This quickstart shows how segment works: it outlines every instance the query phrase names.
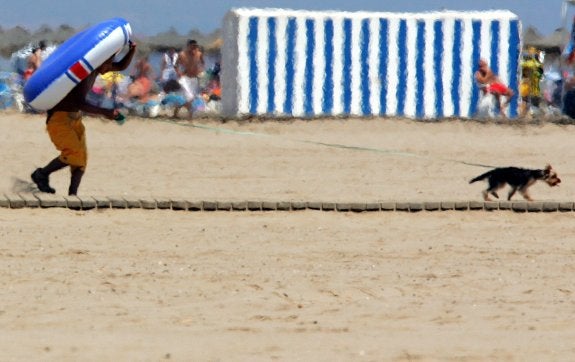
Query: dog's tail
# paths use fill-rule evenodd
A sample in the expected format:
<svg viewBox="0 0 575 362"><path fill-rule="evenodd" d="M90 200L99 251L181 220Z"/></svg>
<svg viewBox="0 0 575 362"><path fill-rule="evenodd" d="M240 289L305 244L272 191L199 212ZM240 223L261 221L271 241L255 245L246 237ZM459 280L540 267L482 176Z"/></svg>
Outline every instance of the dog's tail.
<svg viewBox="0 0 575 362"><path fill-rule="evenodd" d="M490 176L493 171L494 170L491 170L474 178L469 181L470 184L475 182L478 181L483 180Z"/></svg>

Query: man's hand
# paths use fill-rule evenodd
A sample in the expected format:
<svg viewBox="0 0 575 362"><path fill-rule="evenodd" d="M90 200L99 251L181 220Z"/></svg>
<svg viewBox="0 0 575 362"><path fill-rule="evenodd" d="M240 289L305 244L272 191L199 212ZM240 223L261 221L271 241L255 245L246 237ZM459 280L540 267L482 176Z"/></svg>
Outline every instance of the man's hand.
<svg viewBox="0 0 575 362"><path fill-rule="evenodd" d="M98 113L105 117L106 119L111 120L115 120L118 115L120 114L119 110L115 109L112 109L100 108L100 110Z"/></svg>
<svg viewBox="0 0 575 362"><path fill-rule="evenodd" d="M114 110L115 115L114 120L118 125L122 125L124 124L126 119L124 115L117 110Z"/></svg>

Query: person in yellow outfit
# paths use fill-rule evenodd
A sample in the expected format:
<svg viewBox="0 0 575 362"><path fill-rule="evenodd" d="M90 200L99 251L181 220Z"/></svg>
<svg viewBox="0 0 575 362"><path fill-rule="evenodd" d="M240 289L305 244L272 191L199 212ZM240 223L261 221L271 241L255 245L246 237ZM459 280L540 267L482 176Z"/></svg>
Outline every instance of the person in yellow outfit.
<svg viewBox="0 0 575 362"><path fill-rule="evenodd" d="M522 79L520 85L520 94L521 98L520 113L522 117L526 116L530 106L539 107L541 102L541 92L540 83L544 73L543 64L539 61L537 51L534 47L530 47L525 58L521 63L522 75Z"/></svg>
<svg viewBox="0 0 575 362"><path fill-rule="evenodd" d="M68 195L76 195L87 165L87 150L85 136L85 128L82 122L82 113L84 112L96 115L102 115L109 119L118 119L122 116L117 109L108 109L95 106L86 101L86 96L93 86L98 74L104 74L110 71L122 71L128 67L134 55L136 47L135 43L129 42L129 50L120 61L114 63L114 56L111 57L79 83L55 106L47 112L46 128L52 142L60 152L59 156L55 158L42 168L38 168L31 174L31 178L41 192L50 193L55 193L55 189L50 186L49 181L50 174L70 165L71 177Z"/></svg>

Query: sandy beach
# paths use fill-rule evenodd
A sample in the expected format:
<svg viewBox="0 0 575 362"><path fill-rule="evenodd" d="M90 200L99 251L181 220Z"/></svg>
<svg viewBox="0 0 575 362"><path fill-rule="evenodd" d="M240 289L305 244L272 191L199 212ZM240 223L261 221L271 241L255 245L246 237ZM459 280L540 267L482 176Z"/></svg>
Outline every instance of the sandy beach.
<svg viewBox="0 0 575 362"><path fill-rule="evenodd" d="M472 211L343 213L318 211L276 212L194 212L163 210L0 209L0 295L0 360L278 361L434 361L455 360L562 361L575 359L575 288L571 279L575 269L575 218L573 212L529 213ZM95 118L85 118L90 162L79 193L83 195L157 196L212 200L330 201L335 202L480 200L484 183L469 184L468 180L496 165L541 168L550 162L564 181L555 189L541 183L530 188L534 200L574 201L575 153L571 141L575 126L550 124L530 125L494 124L472 121L419 122L397 119L336 119L251 122L196 120L192 122L130 118L123 127ZM3 156L0 192L16 192L32 171L57 155L44 129L44 116L0 112L0 146ZM60 196L67 190L69 172L61 171L50 179Z"/></svg>

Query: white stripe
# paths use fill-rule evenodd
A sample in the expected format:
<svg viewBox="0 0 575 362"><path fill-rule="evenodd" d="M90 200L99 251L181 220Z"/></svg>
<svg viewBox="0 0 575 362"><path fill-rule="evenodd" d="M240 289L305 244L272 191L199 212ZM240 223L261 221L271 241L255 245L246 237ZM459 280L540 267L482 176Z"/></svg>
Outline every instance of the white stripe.
<svg viewBox="0 0 575 362"><path fill-rule="evenodd" d="M238 77L239 81L238 96L238 114L245 114L249 113L249 89L250 85L249 83L250 75L247 39L249 27L249 17L240 17L238 23L238 50L239 48L238 57Z"/></svg>
<svg viewBox="0 0 575 362"><path fill-rule="evenodd" d="M361 59L360 61L361 53L361 19L355 18L351 22L351 88L350 86L351 94L350 114L354 115L361 115Z"/></svg>
<svg viewBox="0 0 575 362"><path fill-rule="evenodd" d="M379 46L380 39L379 35L380 29L378 18L371 18L369 25L370 36L369 53L369 76L370 102L372 114L377 115L379 114L381 109L380 104L380 92L381 88L386 86L385 81L379 79L379 69L380 65Z"/></svg>
<svg viewBox="0 0 575 362"><path fill-rule="evenodd" d="M490 63L491 59L491 20L482 20L480 30L480 57ZM495 65L489 65L493 67Z"/></svg>
<svg viewBox="0 0 575 362"><path fill-rule="evenodd" d="M396 115L398 106L397 97L397 89L399 81L398 75L399 69L399 59L398 54L399 50L398 45L399 21L397 18L391 18L388 23L388 55L387 82L387 92L386 101L387 105L386 110L386 115Z"/></svg>
<svg viewBox="0 0 575 362"><path fill-rule="evenodd" d="M508 85L510 80L510 75L515 75L516 69L509 69L510 62L508 49L510 48L511 44L509 43L510 31L510 21L501 21L499 35L500 33L499 44L499 68L500 78L502 82L506 85Z"/></svg>
<svg viewBox="0 0 575 362"><path fill-rule="evenodd" d="M260 17L258 20L258 25L257 30L258 34L257 41L257 68L258 72L257 76L258 90L258 97L256 111L259 114L264 114L267 112L268 100L268 86L269 82L268 73L268 67L273 66L273 65L268 64L269 44L269 35L268 22L267 24L268 17Z"/></svg>
<svg viewBox="0 0 575 362"><path fill-rule="evenodd" d="M454 115L454 105L452 95L452 89L453 83L452 79L453 75L453 52L452 52L454 41L454 26L455 22L454 19L448 19L443 22L443 33L444 39L443 48L444 50L442 60L442 73L443 97L443 101L444 115L447 117Z"/></svg>
<svg viewBox="0 0 575 362"><path fill-rule="evenodd" d="M49 87L43 92L38 95L35 99L30 102L30 105L36 109L41 110L47 110L55 106L59 101L57 101L54 104L56 95L60 95L62 98L72 90L76 85L73 81L64 74L63 74L52 82Z"/></svg>
<svg viewBox="0 0 575 362"><path fill-rule="evenodd" d="M343 58L343 23L341 17L333 18L333 26L334 30L333 39L333 89L333 114L342 114L343 110L342 103L342 92Z"/></svg>
<svg viewBox="0 0 575 362"><path fill-rule="evenodd" d="M413 19L406 19L407 29L407 40L406 38L407 46L407 77L406 92L404 112L406 116L412 117L416 115L416 94L417 90L416 77L416 60L418 51L423 51L423 49L417 49L417 20Z"/></svg>
<svg viewBox="0 0 575 362"><path fill-rule="evenodd" d="M326 62L324 50L325 48L325 18L320 18L315 20L315 28L314 32L315 36L315 43L313 65L314 70L313 87L313 113L316 115L322 114L323 89L325 82L325 70Z"/></svg>
<svg viewBox="0 0 575 362"><path fill-rule="evenodd" d="M505 85L509 85L510 80L510 76L517 76L518 72L518 69L509 69L510 65L510 62L508 50L512 46L509 42L510 32L510 21L500 21L500 27L499 58L499 67L500 79ZM509 115L510 107L507 107L506 113Z"/></svg>
<svg viewBox="0 0 575 362"><path fill-rule="evenodd" d="M293 105L292 114L296 116L302 116L304 113L304 93L305 77L306 49L307 35L306 37L305 23L306 19L302 17L296 19L296 30L295 53L295 63L294 86Z"/></svg>
<svg viewBox="0 0 575 362"><path fill-rule="evenodd" d="M287 27L287 17L278 17L276 23L276 31L277 51L275 81L275 96L274 101L277 114L284 115L284 106L286 98L286 57L287 41L286 37Z"/></svg>
<svg viewBox="0 0 575 362"><path fill-rule="evenodd" d="M406 13L388 12L377 12L355 11L353 12L333 11L294 10L282 8L271 8L267 7L258 9L252 8L236 8L231 11L240 16L266 16L271 15L275 16L298 17L304 17L311 18L325 14L334 18L340 16L344 16L348 18L359 17L364 18L372 15L383 18L400 17L404 19L409 17L421 19L440 18L447 16L455 16L461 19L482 18L493 18L498 17L508 19L516 19L517 15L508 10L492 10L470 11L447 11L445 10L437 11Z"/></svg>
<svg viewBox="0 0 575 362"><path fill-rule="evenodd" d="M69 68L65 73L70 79L71 77L74 82L75 80L75 83L78 83L82 80L74 74Z"/></svg>
<svg viewBox="0 0 575 362"><path fill-rule="evenodd" d="M472 20L467 18L463 23L462 30L462 41L461 58L462 60L460 98L460 105L461 115L465 117L469 116L470 99L472 88L472 82L475 82L473 71L476 67L476 65L472 64L472 55L473 51L472 46L473 35Z"/></svg>
<svg viewBox="0 0 575 362"><path fill-rule="evenodd" d="M425 116L430 118L437 115L436 102L436 98L442 95L436 94L435 87L434 49L435 41L434 30L434 20L430 19L425 21L425 40L424 77L425 81L424 88L424 112Z"/></svg>
<svg viewBox="0 0 575 362"><path fill-rule="evenodd" d="M123 26L126 33L127 39L124 39L127 41L123 44L126 45L128 44L126 43L130 40L132 33L130 24L128 23Z"/></svg>

